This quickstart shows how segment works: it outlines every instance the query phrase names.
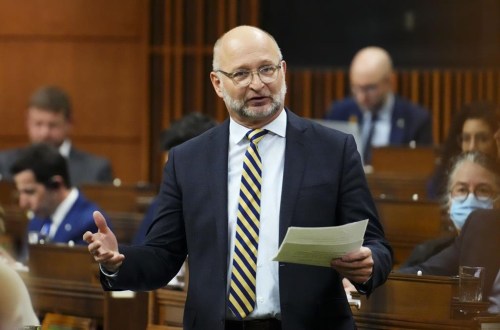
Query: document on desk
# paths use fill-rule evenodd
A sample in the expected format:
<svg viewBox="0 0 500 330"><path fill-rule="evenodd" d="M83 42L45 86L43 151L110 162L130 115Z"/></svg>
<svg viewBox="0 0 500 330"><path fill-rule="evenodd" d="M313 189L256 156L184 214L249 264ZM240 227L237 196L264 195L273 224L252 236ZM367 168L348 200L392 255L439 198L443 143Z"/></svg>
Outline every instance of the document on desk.
<svg viewBox="0 0 500 330"><path fill-rule="evenodd" d="M331 259L341 257L349 252L359 249L361 247L368 222L368 219L340 226L324 227L289 227L284 239L276 255L272 260L283 262L329 267Z"/></svg>

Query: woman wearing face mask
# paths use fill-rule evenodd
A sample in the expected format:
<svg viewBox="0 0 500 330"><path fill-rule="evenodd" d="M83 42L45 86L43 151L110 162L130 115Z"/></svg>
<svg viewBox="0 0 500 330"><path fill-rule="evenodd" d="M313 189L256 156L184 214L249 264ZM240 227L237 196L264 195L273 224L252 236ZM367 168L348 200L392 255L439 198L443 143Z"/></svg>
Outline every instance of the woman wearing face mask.
<svg viewBox="0 0 500 330"><path fill-rule="evenodd" d="M447 208L450 220L454 228L454 235L449 235L424 242L415 247L411 255L405 262L400 265L400 269L420 264L432 256L438 253L451 244L460 231L470 213L477 209L491 209L500 207L498 195L500 191L500 177L498 165L495 160L478 151L474 151L461 154L454 159L448 176L447 193L444 195L443 204Z"/></svg>
<svg viewBox="0 0 500 330"><path fill-rule="evenodd" d="M427 184L427 194L429 199L436 199L443 195L446 191L447 178L446 173L450 171L451 160L461 153L475 151L479 151L493 158L498 158L497 144L495 140L497 132L500 141L500 133L497 115L498 110L492 103L484 102L475 102L465 106L454 116L450 127L448 136L444 142L441 151L440 162Z"/></svg>

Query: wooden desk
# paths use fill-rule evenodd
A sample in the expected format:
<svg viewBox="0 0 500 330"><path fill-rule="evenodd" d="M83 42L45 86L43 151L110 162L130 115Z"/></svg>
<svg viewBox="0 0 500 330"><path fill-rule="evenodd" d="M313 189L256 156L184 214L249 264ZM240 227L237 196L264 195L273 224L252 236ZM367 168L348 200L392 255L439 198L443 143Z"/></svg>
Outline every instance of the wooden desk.
<svg viewBox="0 0 500 330"><path fill-rule="evenodd" d="M394 264L397 265L405 260L410 254L413 248L418 244L426 240L438 237L448 233L445 218L439 203L431 201L419 201L403 200L381 199L375 199L376 206L387 238L394 250Z"/></svg>
<svg viewBox="0 0 500 330"><path fill-rule="evenodd" d="M436 151L434 147L419 147L415 148L390 146L388 147L380 147L372 149L372 163L373 173L393 173L419 175L426 177L430 176L433 172L436 165L437 155Z"/></svg>
<svg viewBox="0 0 500 330"><path fill-rule="evenodd" d="M144 212L157 194L158 190L156 186L147 184L141 185L129 185L115 186L111 184L85 184L80 187L80 191L89 199L95 202L106 212Z"/></svg>
<svg viewBox="0 0 500 330"><path fill-rule="evenodd" d="M415 174L409 173L405 174L386 172L379 173L378 171L373 173L368 173L366 176L369 188L374 198L383 199L417 200L427 200L427 186L428 176L424 176L420 174Z"/></svg>
<svg viewBox="0 0 500 330"><path fill-rule="evenodd" d="M457 294L458 279L449 277L431 276L421 276L402 274L391 274L387 282L382 286L376 289L368 299L364 296L360 296L361 304L361 309L352 309L357 325L359 329L440 329L444 330L453 329L475 329L481 322L481 318L473 319L471 316L468 320L458 316L453 299ZM488 305L483 303L481 309L485 309Z"/></svg>
<svg viewBox="0 0 500 330"><path fill-rule="evenodd" d="M11 238L12 244L12 249L15 257L19 257L22 247L26 239L26 233L28 224L28 220L26 211L21 210L17 205L11 206L4 208L5 214L5 220L6 234Z"/></svg>
<svg viewBox="0 0 500 330"><path fill-rule="evenodd" d="M174 290L167 288L162 288L149 293L148 324L148 330L159 329L158 326L162 326L165 329L182 329L184 308L187 294L186 291Z"/></svg>
<svg viewBox="0 0 500 330"><path fill-rule="evenodd" d="M107 212L106 215L112 224L114 234L115 234L117 239L120 244L130 244L132 241L144 217L144 213L134 212Z"/></svg>
<svg viewBox="0 0 500 330"><path fill-rule="evenodd" d="M29 245L29 251L30 257L28 266L30 270L26 280L32 299L35 310L41 314L51 312L93 318L104 330L145 329L147 313L147 293L141 292L132 294L127 297L117 297L103 291L99 281L99 271L98 266L88 252L87 247L83 246L70 247L62 245L43 244L45 245Z"/></svg>

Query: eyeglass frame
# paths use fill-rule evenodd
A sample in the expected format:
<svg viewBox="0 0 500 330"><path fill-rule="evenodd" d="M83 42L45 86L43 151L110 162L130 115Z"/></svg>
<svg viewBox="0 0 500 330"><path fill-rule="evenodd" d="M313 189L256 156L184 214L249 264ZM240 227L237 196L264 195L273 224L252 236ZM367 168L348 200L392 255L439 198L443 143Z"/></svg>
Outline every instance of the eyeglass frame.
<svg viewBox="0 0 500 330"><path fill-rule="evenodd" d="M386 76L384 76L376 82L364 85L352 85L350 86L350 90L352 95L358 95L362 93L366 95L368 95L372 96L377 94L380 90L383 84L388 82L390 81L390 77Z"/></svg>
<svg viewBox="0 0 500 330"><path fill-rule="evenodd" d="M229 73L219 69L213 71L217 73L221 73L231 80L235 86L242 87L247 87L252 83L254 74L256 73L260 81L264 84L269 84L275 82L278 77L278 73L273 80L268 82L264 82L262 78L260 73L262 69L272 67L274 70L273 74L278 71L282 68L282 64L281 64L283 60L279 60L279 64L274 65L274 64L263 65L255 70L238 69L234 71ZM235 81L234 75L237 73L242 73L242 72L250 74L251 79L249 80L247 84L242 84Z"/></svg>
<svg viewBox="0 0 500 330"><path fill-rule="evenodd" d="M497 191L492 187L484 183L480 184L472 191L467 187L465 187L467 189L467 193L463 196L462 197L458 196L453 196L453 190L458 186L463 188L464 186L460 183L456 183L449 191L450 197L451 200L455 200L459 202L464 202L469 196L472 193L478 200L483 201L491 200L494 202L498 199L499 195L499 192ZM477 193L478 189L485 187L491 188L491 196L478 196Z"/></svg>

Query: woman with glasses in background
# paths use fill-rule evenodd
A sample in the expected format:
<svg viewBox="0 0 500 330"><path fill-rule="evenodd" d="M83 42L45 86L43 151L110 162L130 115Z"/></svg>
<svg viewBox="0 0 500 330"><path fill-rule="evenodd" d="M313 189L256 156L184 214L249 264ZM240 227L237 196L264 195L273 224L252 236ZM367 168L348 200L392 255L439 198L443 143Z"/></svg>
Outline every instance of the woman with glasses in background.
<svg viewBox="0 0 500 330"><path fill-rule="evenodd" d="M465 106L461 111L454 116L449 132L448 136L441 149L440 162L437 166L434 173L430 179L427 186L428 198L432 199L436 199L443 195L446 191L446 184L452 159L463 152L478 151L483 153L495 159L498 158L497 144L495 140L495 135L499 130L499 120L497 116L497 110L493 104L485 102L476 102Z"/></svg>
<svg viewBox="0 0 500 330"><path fill-rule="evenodd" d="M492 158L478 151L473 151L459 154L453 162L448 179L447 189L443 199L443 205L447 209L450 221L452 235L448 235L424 242L415 247L411 255L400 267L404 272L404 268L420 264L447 247L452 244L455 238L459 233L463 226L467 218L472 211L479 209L487 209L500 208L500 201L499 197L500 187L500 174L497 162Z"/></svg>

